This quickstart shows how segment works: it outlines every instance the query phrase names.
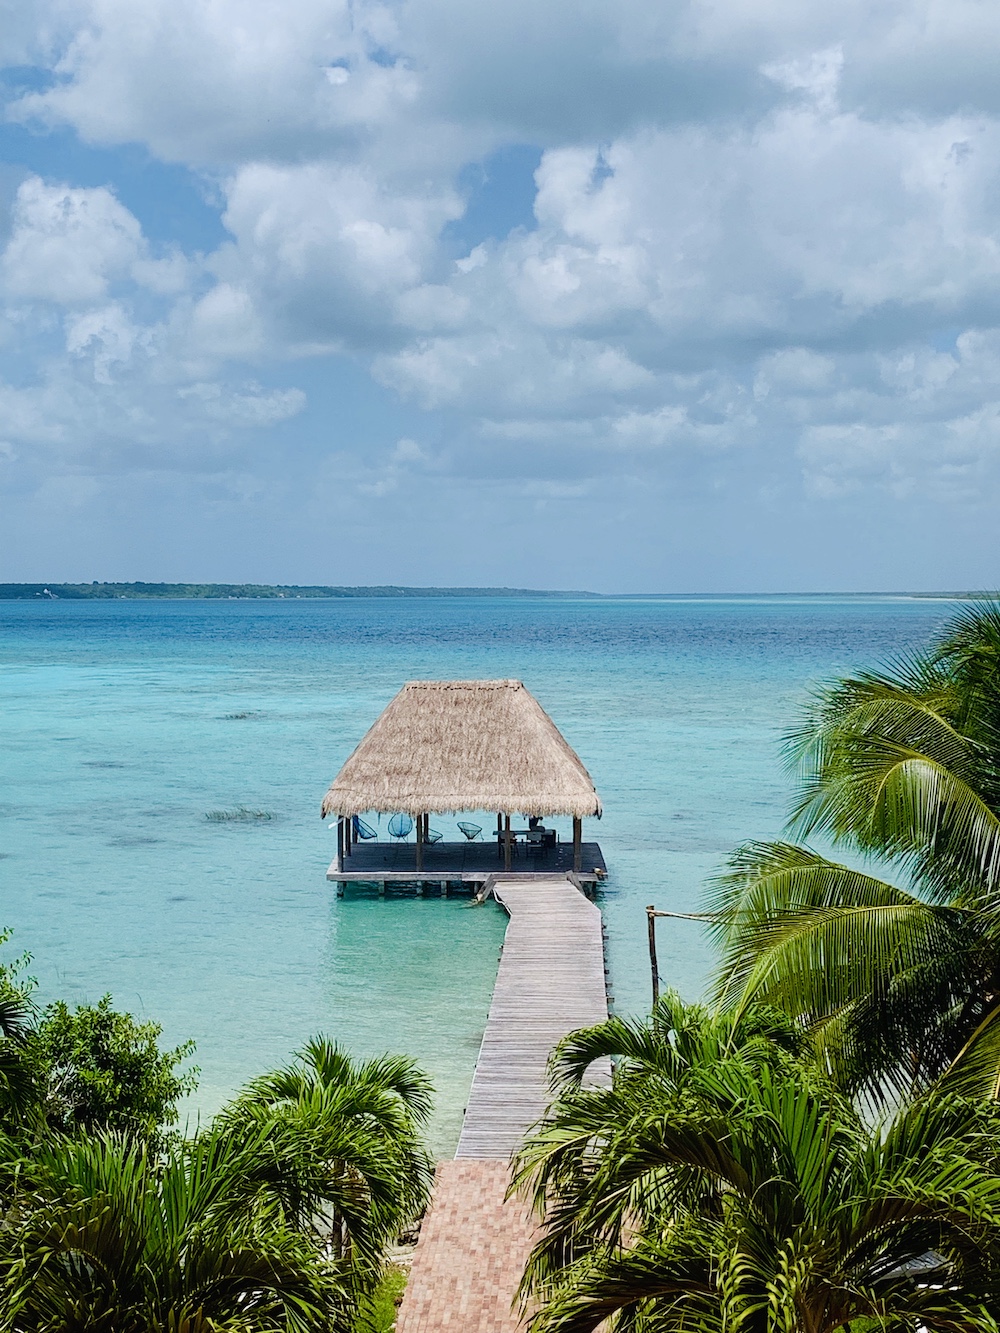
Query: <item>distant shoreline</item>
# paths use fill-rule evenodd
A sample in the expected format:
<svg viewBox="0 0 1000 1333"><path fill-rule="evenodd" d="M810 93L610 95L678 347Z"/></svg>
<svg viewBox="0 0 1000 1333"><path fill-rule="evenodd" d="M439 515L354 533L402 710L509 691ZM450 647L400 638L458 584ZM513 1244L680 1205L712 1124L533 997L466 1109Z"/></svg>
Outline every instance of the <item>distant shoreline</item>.
<svg viewBox="0 0 1000 1333"><path fill-rule="evenodd" d="M900 597L921 599L972 600L997 596L996 592L978 591L813 592L699 593L601 593L584 590L552 590L498 587L414 587L390 585L365 586L151 583L141 582L119 583L0 583L0 600L296 600L386 598L467 598L627 600L658 598L729 598L778 597L855 598Z"/></svg>
<svg viewBox="0 0 1000 1333"><path fill-rule="evenodd" d="M318 599L454 597L554 598L599 599L601 594L583 591L557 591L509 588L422 588L390 585L360 586L220 584L150 583L96 583L0 583L0 600L49 599L85 600L158 599L186 600L281 600Z"/></svg>

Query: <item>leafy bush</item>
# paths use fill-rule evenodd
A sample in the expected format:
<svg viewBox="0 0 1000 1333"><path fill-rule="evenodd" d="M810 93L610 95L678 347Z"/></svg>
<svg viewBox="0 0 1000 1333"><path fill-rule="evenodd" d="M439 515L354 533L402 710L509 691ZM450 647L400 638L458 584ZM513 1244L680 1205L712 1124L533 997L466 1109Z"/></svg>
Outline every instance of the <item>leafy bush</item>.
<svg viewBox="0 0 1000 1333"><path fill-rule="evenodd" d="M157 1043L163 1029L156 1022L137 1022L131 1015L112 1010L110 995L105 995L96 1006L81 1006L72 1011L62 1000L51 1004L42 1013L24 1048L36 1078L44 1117L51 1127L67 1132L81 1129L117 1131L156 1144L161 1140L164 1127L177 1123L177 1101L196 1086L196 1069L179 1072L177 1067L194 1052L194 1042L187 1042L171 1050L162 1051Z"/></svg>

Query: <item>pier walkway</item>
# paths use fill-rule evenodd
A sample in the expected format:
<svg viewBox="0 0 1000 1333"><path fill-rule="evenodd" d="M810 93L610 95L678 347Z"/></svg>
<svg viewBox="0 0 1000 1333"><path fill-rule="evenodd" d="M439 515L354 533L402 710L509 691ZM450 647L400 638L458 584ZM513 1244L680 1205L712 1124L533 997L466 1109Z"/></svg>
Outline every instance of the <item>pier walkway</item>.
<svg viewBox="0 0 1000 1333"><path fill-rule="evenodd" d="M572 1030L603 1021L607 1016L602 914L569 878L500 876L491 882L491 892L510 915L487 1024L477 1062L455 1161L439 1164L430 1208L423 1224L397 1325L398 1333L514 1333L523 1325L512 1306L527 1257L535 1238L535 1223L523 1201L505 1199L509 1178L509 1159L544 1112L548 1101L547 1062L553 1046ZM586 1082L592 1085L610 1080L610 1066L602 1061L588 1071Z"/></svg>
<svg viewBox="0 0 1000 1333"><path fill-rule="evenodd" d="M529 1128L542 1117L548 1102L547 1062L554 1045L572 1030L603 1021L608 1016L601 912L570 880L553 878L521 882L511 876L497 879L492 893L510 915L486 1027L473 1078L456 1157L506 1159L520 1146ZM589 1079L607 1078L609 1070L591 1070Z"/></svg>

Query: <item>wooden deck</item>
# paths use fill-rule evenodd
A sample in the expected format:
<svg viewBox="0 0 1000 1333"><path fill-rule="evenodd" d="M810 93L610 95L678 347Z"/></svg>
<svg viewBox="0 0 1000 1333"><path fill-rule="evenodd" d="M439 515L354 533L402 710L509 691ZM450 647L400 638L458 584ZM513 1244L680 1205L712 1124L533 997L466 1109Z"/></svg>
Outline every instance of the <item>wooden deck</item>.
<svg viewBox="0 0 1000 1333"><path fill-rule="evenodd" d="M397 1333L524 1333L528 1313L518 1305L517 1288L532 1246L539 1237L538 1222L522 1197L505 1197L510 1181L510 1157L545 1110L549 1097L546 1066L553 1045L570 1031L607 1018L602 919L599 911L568 878L499 876L486 886L510 915L486 1030L483 1038L455 1161L439 1164L430 1208L423 1222L397 1324ZM585 1081L592 1085L610 1081L608 1062L592 1065Z"/></svg>
<svg viewBox="0 0 1000 1333"><path fill-rule="evenodd" d="M487 1024L475 1070L456 1158L507 1159L520 1146L531 1126L543 1115L549 1100L547 1061L554 1045L572 1030L607 1019L607 996L601 913L569 879L551 876L526 879L498 878L492 893L510 915ZM605 1062L590 1069L586 1081L594 1085L610 1079L610 1066Z"/></svg>
<svg viewBox="0 0 1000 1333"><path fill-rule="evenodd" d="M416 849L414 843L364 842L356 844L342 862L336 857L327 870L327 879L341 886L348 883L407 884L439 884L443 889L450 884L481 885L491 876L503 871L503 860L495 842L441 842L423 847L423 870L416 870ZM568 841L542 851L529 850L523 845L518 846L512 861L512 873L540 879L562 876L573 869L573 846ZM599 843L586 842L582 844L580 880L594 885L606 876L606 867Z"/></svg>

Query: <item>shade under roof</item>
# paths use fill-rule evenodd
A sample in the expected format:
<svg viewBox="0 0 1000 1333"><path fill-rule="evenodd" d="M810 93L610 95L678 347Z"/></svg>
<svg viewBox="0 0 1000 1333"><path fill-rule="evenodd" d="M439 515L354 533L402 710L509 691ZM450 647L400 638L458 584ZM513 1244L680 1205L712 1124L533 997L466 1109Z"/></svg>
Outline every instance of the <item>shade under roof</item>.
<svg viewBox="0 0 1000 1333"><path fill-rule="evenodd" d="M322 815L352 816L367 813L448 814L472 809L531 815L601 816L601 802L585 766L529 691L518 680L409 681L391 701L346 762L323 799Z"/></svg>

